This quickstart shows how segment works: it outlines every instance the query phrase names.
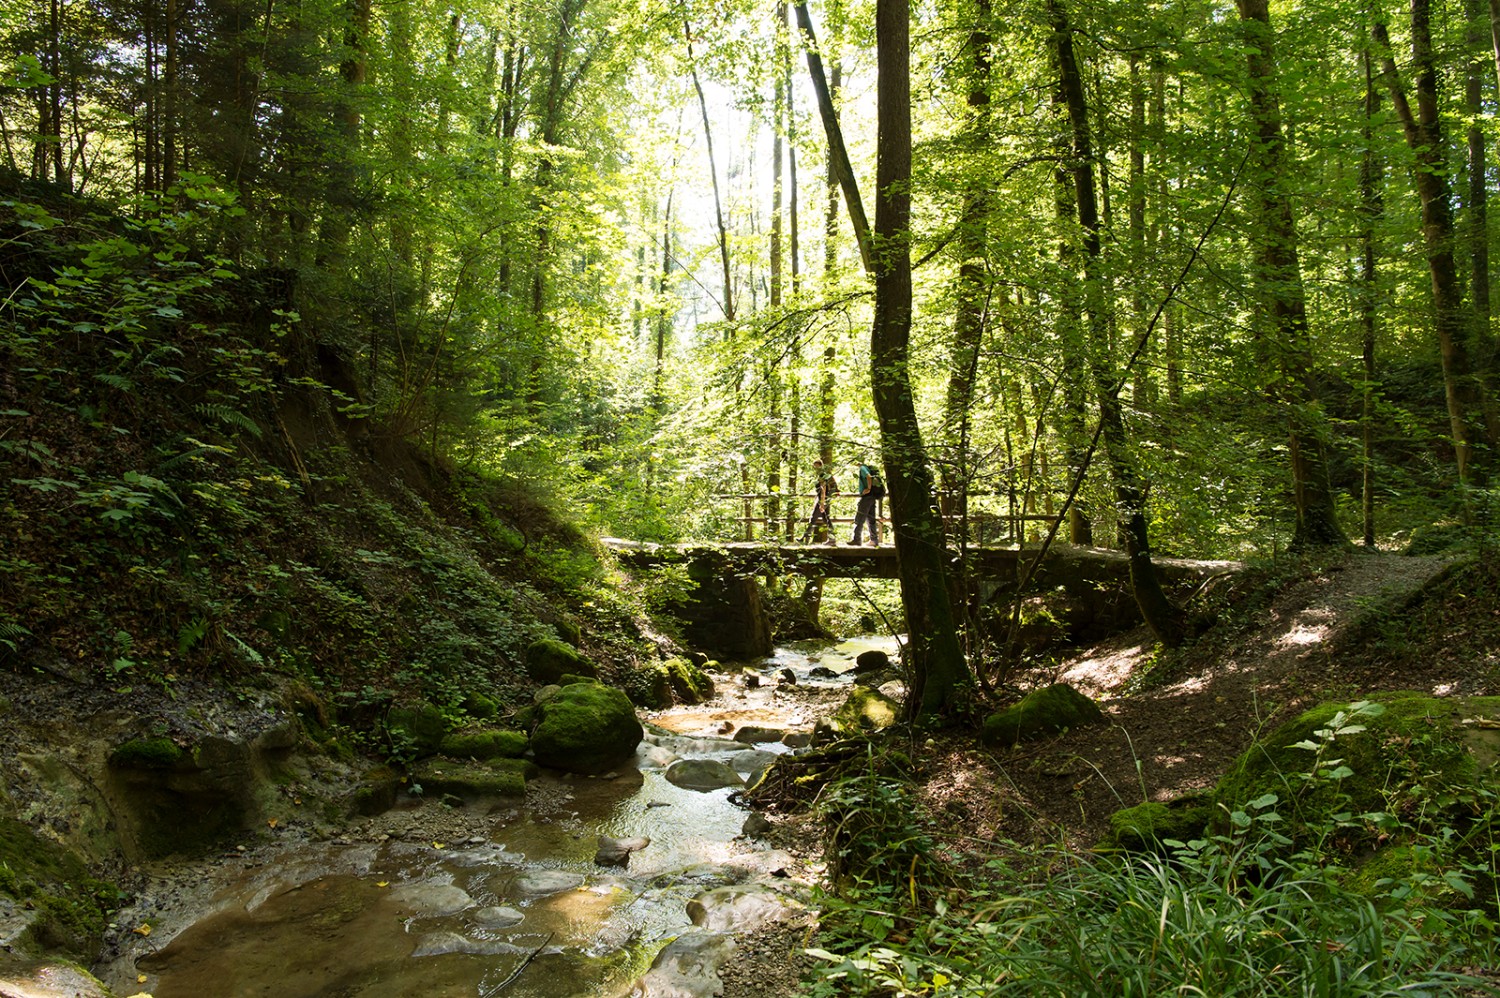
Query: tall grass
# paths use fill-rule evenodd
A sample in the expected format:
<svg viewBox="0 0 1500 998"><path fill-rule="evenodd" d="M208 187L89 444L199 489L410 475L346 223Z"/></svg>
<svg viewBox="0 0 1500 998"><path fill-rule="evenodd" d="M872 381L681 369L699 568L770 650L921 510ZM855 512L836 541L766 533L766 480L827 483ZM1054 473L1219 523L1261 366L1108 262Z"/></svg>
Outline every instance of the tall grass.
<svg viewBox="0 0 1500 998"><path fill-rule="evenodd" d="M1500 994L1496 981L1467 968L1497 967L1493 897L1477 901L1473 883L1494 883L1494 850L1461 846L1452 829L1408 833L1410 863L1388 865L1389 876L1375 876L1334 845L1351 816L1337 813L1299 842L1287 837L1276 794L1267 794L1226 815L1225 832L1189 842L1167 841L1159 854L1108 854L997 844L983 865L966 871L940 848L943 833L873 769L829 787L824 799L835 891L824 900L824 948L809 951L824 962L806 992L816 998L836 995L1113 998L1183 995L1204 998L1334 998ZM1320 733L1308 781L1338 781L1346 770L1324 754L1335 737L1360 730L1354 712Z"/></svg>

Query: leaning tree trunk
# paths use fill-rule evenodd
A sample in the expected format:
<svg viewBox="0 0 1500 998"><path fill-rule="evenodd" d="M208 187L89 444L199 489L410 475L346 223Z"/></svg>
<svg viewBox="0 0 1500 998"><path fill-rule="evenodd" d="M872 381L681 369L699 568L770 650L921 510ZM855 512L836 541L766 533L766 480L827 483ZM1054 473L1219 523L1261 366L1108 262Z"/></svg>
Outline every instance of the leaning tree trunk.
<svg viewBox="0 0 1500 998"><path fill-rule="evenodd" d="M876 14L878 81L877 188L874 261L875 313L871 339L871 371L874 402L879 422L908 637L908 665L913 682L908 708L917 716L941 713L969 672L958 639L947 583L947 560L941 520L935 507L933 483L916 415L908 367L913 285L909 250L911 151L908 0L878 0Z"/></svg>
<svg viewBox="0 0 1500 998"><path fill-rule="evenodd" d="M1117 380L1106 354L1102 284L1099 278L1100 228L1093 176L1092 140L1082 82L1077 63L1067 13L1060 0L1049 0L1062 91L1068 111L1072 138L1071 167L1074 178L1079 223L1083 231L1085 295L1096 355L1093 367L1101 434L1110 463L1116 500L1124 520L1124 538L1130 561L1130 575L1135 599L1148 626L1164 645L1174 648L1186 638L1185 614L1168 599L1151 559L1148 523L1145 513L1145 489L1130 456Z"/></svg>
<svg viewBox="0 0 1500 998"><path fill-rule="evenodd" d="M1382 51L1384 75L1392 102L1416 161L1415 184L1422 207L1422 219L1448 411L1457 473L1461 486L1467 486L1471 476L1472 436L1469 426L1466 384L1470 372L1464 342L1465 321L1460 284L1453 251L1455 237L1450 190L1447 178L1446 150L1439 114L1436 65L1431 43L1429 0L1412 0L1411 11L1413 56L1416 67L1417 111L1410 105L1393 56L1387 27L1379 21L1372 26L1373 38Z"/></svg>
<svg viewBox="0 0 1500 998"><path fill-rule="evenodd" d="M1255 130L1251 148L1251 188L1256 191L1259 226L1256 276L1260 294L1268 308L1274 330L1263 359L1267 375L1274 379L1268 394L1287 410L1297 523L1291 547L1297 549L1348 544L1348 540L1338 522L1327 470L1326 445L1312 415L1316 405L1311 383L1310 341L1292 203L1281 188L1281 179L1286 173L1273 34L1266 0L1236 0L1247 38L1249 104Z"/></svg>

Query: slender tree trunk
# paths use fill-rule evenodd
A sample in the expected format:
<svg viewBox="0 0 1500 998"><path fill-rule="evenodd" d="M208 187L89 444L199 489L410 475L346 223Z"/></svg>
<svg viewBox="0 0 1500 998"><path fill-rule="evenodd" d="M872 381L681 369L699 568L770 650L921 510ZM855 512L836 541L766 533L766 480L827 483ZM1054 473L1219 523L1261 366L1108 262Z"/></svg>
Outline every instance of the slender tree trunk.
<svg viewBox="0 0 1500 998"><path fill-rule="evenodd" d="M1361 426L1362 446L1362 537L1364 546L1375 547L1375 488L1373 444L1376 373L1375 355L1377 334L1378 301L1376 225L1383 211L1381 185L1383 180L1380 160L1375 153L1373 120L1379 111L1379 99L1370 49L1366 46L1360 54L1365 80L1365 115L1362 130L1364 145L1360 174L1361 210L1360 240L1362 253L1360 300L1363 374Z"/></svg>
<svg viewBox="0 0 1500 998"><path fill-rule="evenodd" d="M718 235L718 242L722 266L723 294L722 306L725 320L732 323L735 318L733 295L733 283L727 227L725 222L717 173L711 124L704 91L698 75L693 49L691 27L684 19L684 28L690 74L696 93L701 112L714 197L715 217Z"/></svg>
<svg viewBox="0 0 1500 998"><path fill-rule="evenodd" d="M807 41L806 57L810 76L829 146L830 165L838 180L865 269L871 272L873 267L871 237L867 218L847 151L832 94L824 72L810 15L805 1L794 4L798 21Z"/></svg>
<svg viewBox="0 0 1500 998"><path fill-rule="evenodd" d="M165 70L160 115L160 124L162 135L161 187L165 191L176 183L178 172L177 136L179 53L178 34L179 0L165 0Z"/></svg>
<svg viewBox="0 0 1500 998"><path fill-rule="evenodd" d="M943 422L943 441L947 459L940 489L940 510L946 519L967 520L969 479L970 417L979 358L984 334L988 292L986 223L989 210L988 178L970 171L958 221L958 237L955 243L959 267L956 281L953 338ZM989 95L992 10L990 0L975 0L968 15L974 20L965 50L968 90L966 100L970 115L964 138L976 152L990 143Z"/></svg>
<svg viewBox="0 0 1500 998"><path fill-rule="evenodd" d="M1416 161L1415 183L1422 206L1423 234L1427 252L1435 318L1456 468L1461 487L1467 487L1471 478L1472 434L1469 426L1467 381L1470 375L1464 335L1466 325L1453 248L1455 236L1445 150L1438 103L1436 61L1432 52L1429 0L1412 0L1411 11L1413 57L1416 70L1417 109L1413 111L1399 75L1385 24L1377 21L1372 28L1373 36L1382 53L1383 73L1395 111Z"/></svg>
<svg viewBox="0 0 1500 998"><path fill-rule="evenodd" d="M1144 620L1163 644L1173 648L1182 642L1186 631L1184 614L1165 595L1151 558L1144 486L1132 461L1113 367L1100 341L1104 319L1103 287L1097 272L1100 253L1100 227L1093 179L1094 159L1087 107L1074 50L1067 12L1059 0L1048 0L1056 47L1062 88L1072 128L1071 166L1075 182L1078 216L1083 235L1085 297L1095 342L1094 376L1101 429L1115 484L1115 496L1122 516L1133 590Z"/></svg>
<svg viewBox="0 0 1500 998"><path fill-rule="evenodd" d="M1255 130L1250 159L1258 215L1257 280L1262 298L1268 306L1274 332L1269 340L1265 374L1273 379L1269 394L1287 410L1297 521L1292 547L1296 549L1349 543L1338 520L1327 473L1326 446L1313 417L1316 405L1311 383L1310 341L1292 205L1280 186L1286 172L1274 41L1267 0L1236 0L1246 34L1250 109Z"/></svg>
<svg viewBox="0 0 1500 998"><path fill-rule="evenodd" d="M909 248L911 155L908 0L876 0L878 83L877 187L875 237L879 247L874 255L875 313L871 341L871 377L886 469L890 506L908 634L908 665L912 679L909 708L917 716L944 712L968 674L949 597L942 522L935 507L933 484L914 406L909 368L912 292Z"/></svg>

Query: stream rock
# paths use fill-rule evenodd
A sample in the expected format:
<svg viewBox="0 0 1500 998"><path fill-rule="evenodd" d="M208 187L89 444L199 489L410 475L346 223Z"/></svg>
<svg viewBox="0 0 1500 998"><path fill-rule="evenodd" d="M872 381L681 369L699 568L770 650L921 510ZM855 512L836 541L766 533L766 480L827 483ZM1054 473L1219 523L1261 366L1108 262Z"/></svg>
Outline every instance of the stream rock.
<svg viewBox="0 0 1500 998"><path fill-rule="evenodd" d="M732 767L722 761L702 759L684 759L673 764L666 772L665 776L668 781L681 788L705 792L727 787L743 787L744 781Z"/></svg>
<svg viewBox="0 0 1500 998"><path fill-rule="evenodd" d="M100 981L78 967L62 962L43 962L15 968L8 967L0 971L0 995L4 998L109 998L110 993Z"/></svg>
<svg viewBox="0 0 1500 998"><path fill-rule="evenodd" d="M473 939L454 932L444 931L427 934L421 937L411 955L413 957L437 956L457 953L476 955L521 955L529 951L510 943L501 941Z"/></svg>
<svg viewBox="0 0 1500 998"><path fill-rule="evenodd" d="M455 914L473 906L473 901L468 893L453 885L422 883L412 883L391 890L389 897L394 903L409 908L422 915L440 917Z"/></svg>
<svg viewBox="0 0 1500 998"><path fill-rule="evenodd" d="M695 926L711 932L747 933L756 931L771 923L795 914L796 910L785 898L763 887L748 885L720 887L701 894L687 904L686 911Z"/></svg>
<svg viewBox="0 0 1500 998"><path fill-rule="evenodd" d="M546 896L576 889L584 883L585 877L581 874L562 870L538 869L525 872L515 881L515 889L518 893L534 896Z"/></svg>
<svg viewBox="0 0 1500 998"><path fill-rule="evenodd" d="M756 744L781 741L787 733L785 728L755 725L744 725L734 732L733 740L739 743L752 745Z"/></svg>
<svg viewBox="0 0 1500 998"><path fill-rule="evenodd" d="M644 732L629 698L620 690L600 685L580 683L563 687L554 698L536 707L541 718L532 735L532 749L538 764L569 772L593 775L606 772L633 757Z"/></svg>
<svg viewBox="0 0 1500 998"><path fill-rule="evenodd" d="M594 862L598 865L623 866L628 864L630 855L650 845L651 840L647 837L636 837L619 839L601 835Z"/></svg>
<svg viewBox="0 0 1500 998"><path fill-rule="evenodd" d="M484 928L495 929L507 928L518 924L524 920L524 914L515 908L505 906L489 906L476 909L469 914L470 919L477 925Z"/></svg>
<svg viewBox="0 0 1500 998"><path fill-rule="evenodd" d="M637 983L634 993L644 998L708 998L722 993L723 985L717 972L730 958L736 948L732 937L716 933L694 931L684 933L666 945L657 955L650 969Z"/></svg>

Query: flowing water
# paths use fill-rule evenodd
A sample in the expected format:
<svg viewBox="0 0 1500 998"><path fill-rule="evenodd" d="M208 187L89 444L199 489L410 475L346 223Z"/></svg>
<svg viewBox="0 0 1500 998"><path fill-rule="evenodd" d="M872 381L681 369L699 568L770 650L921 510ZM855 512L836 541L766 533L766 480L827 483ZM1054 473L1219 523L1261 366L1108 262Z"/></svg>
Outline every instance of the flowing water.
<svg viewBox="0 0 1500 998"><path fill-rule="evenodd" d="M673 758L720 758L743 775L754 775L783 744L741 745L719 735L745 723L808 731L816 717L807 695L779 688L776 675L790 668L802 689L847 685L855 656L871 647L893 652L890 642L865 638L837 645L803 644L782 649L749 669L762 679L757 689L731 678L714 703L674 709L652 718L653 730L634 761L609 779L543 777L529 788L527 803L496 802L461 842L414 841L412 835L363 842L306 844L236 878L217 893L210 912L175 935L167 945L118 970L112 985L123 995L144 988L157 998L458 996L525 998L628 995L666 941L692 926L685 905L712 887L782 876L796 864L790 856L740 836L748 812L733 801L731 788L702 792L677 788L663 777ZM622 868L595 864L601 837L650 839Z"/></svg>

